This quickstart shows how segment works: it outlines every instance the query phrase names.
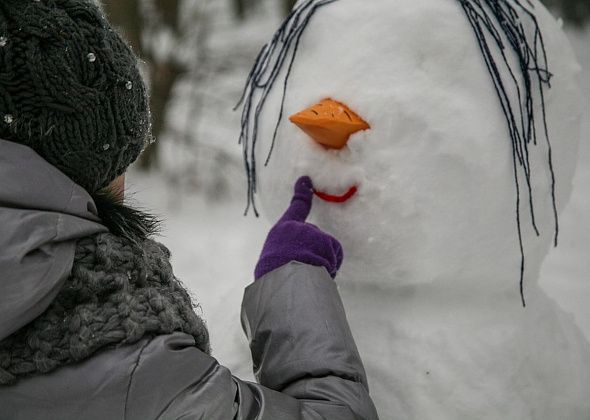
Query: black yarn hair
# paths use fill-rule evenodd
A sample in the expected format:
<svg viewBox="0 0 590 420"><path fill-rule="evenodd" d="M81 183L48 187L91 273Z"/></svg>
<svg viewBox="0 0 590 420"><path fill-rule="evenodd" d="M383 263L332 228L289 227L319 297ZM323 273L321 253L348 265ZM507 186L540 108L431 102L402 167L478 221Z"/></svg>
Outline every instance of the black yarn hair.
<svg viewBox="0 0 590 420"><path fill-rule="evenodd" d="M281 70L288 60L288 71L283 83L283 94L278 118L273 135L272 144L265 162L265 166L268 164L273 151L279 126L283 119L284 105L290 74L296 57L301 37L313 16L320 8L340 0L306 0L295 7L273 36L272 40L262 48L247 79L245 88L239 101L234 110L243 105L239 143L243 146L243 153L248 185L247 207L245 211L246 215L252 207L257 218L259 214L256 206L255 197L257 190L256 167L257 163L255 154L258 136L259 118L269 94L275 85ZM260 98L255 98L260 91Z"/></svg>
<svg viewBox="0 0 590 420"><path fill-rule="evenodd" d="M540 103L543 134L548 150L547 161L551 176L551 192L554 220L554 247L558 246L559 222L556 200L556 181L552 155L552 148L546 118L545 87L550 88L552 75L550 71L542 33L532 10L534 6L530 0L459 0L462 7L473 29L490 75L508 125L512 147L512 153L516 194L516 221L521 258L520 271L520 293L523 306L526 307L524 290L525 252L523 241L521 218L521 183L519 179L519 171L525 177L532 226L536 235L541 236L536 221L533 191L531 182L530 145L538 146L537 119L534 110L537 96ZM514 71L507 55L510 51L517 60L519 73ZM515 89L518 97L518 104L511 100L507 91L510 87ZM502 77L498 66L504 65L510 73L510 78ZM531 26L533 34L526 30L525 25ZM499 55L502 60L496 60Z"/></svg>
<svg viewBox="0 0 590 420"><path fill-rule="evenodd" d="M524 177L532 227L536 235L541 236L536 222L534 195L531 181L533 169L530 162L530 145L538 146L537 116L535 112L535 104L540 103L543 136L548 149L547 160L551 175L551 194L555 225L554 246L558 246L559 224L556 200L556 183L551 144L546 118L545 88L550 88L552 75L550 71L542 33L533 10L534 6L530 0L457 0L465 14L473 31L492 81L507 123L511 142L516 192L516 221L521 258L520 271L520 293L523 306L527 306L524 292L525 252L521 220L523 187L520 178ZM278 129L283 119L284 105L289 79L299 46L301 37L314 14L321 8L338 0L306 0L299 3L275 33L271 41L262 48L249 75L241 98L235 109L243 104L239 142L242 146L248 183L247 214L251 208L258 217L255 199L257 185L256 150L260 115L270 92L279 81L279 74L284 66L288 66L282 85L283 90L280 109L271 144L265 163L267 166L274 149ZM508 93L512 89L516 90L517 100L512 100ZM508 69L509 77L503 76L499 68ZM516 60L518 68L513 68L512 60Z"/></svg>
<svg viewBox="0 0 590 420"><path fill-rule="evenodd" d="M102 222L109 231L116 236L129 240L132 244L140 246L142 242L159 233L161 229L161 222L158 217L124 203L111 191L105 188L96 192L91 195L94 201L98 215Z"/></svg>

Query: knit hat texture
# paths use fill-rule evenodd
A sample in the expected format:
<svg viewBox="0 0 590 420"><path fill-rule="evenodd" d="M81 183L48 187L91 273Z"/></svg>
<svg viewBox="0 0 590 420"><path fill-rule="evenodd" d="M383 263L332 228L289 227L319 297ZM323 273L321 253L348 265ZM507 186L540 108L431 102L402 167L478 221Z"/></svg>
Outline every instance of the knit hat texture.
<svg viewBox="0 0 590 420"><path fill-rule="evenodd" d="M99 7L90 0L1 0L0 5L0 138L29 146L49 162L91 193L98 191L124 172L129 165L134 162L151 138L150 116L146 88L139 71L137 58L123 40L110 26Z"/></svg>

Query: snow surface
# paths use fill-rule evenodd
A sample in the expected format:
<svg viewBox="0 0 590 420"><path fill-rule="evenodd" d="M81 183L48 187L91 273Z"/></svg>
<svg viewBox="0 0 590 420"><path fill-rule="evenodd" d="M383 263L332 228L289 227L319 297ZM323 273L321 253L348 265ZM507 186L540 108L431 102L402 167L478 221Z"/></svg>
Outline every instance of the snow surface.
<svg viewBox="0 0 590 420"><path fill-rule="evenodd" d="M513 330L515 310L507 310L505 314L510 317L502 323L483 307L487 302L478 301L468 294L448 297L451 304L455 298L465 298L480 306L477 318L484 325L497 325L484 331L463 330L464 334L449 340L442 327L436 330L420 306L409 308L420 288L399 288L403 292L395 299L396 316L407 317L393 332L388 323L376 322L368 307L388 309L394 300L362 289L354 290L354 299L350 299L351 288L343 291L355 319L357 337L364 342L371 337L360 337L365 331L372 337L370 371L372 384L389 381L378 372L388 373L387 367L399 366L397 373L412 379L394 383L385 390L388 396L395 395L405 398L407 418L445 418L444 414L432 415L437 406L461 405L461 418L468 418L482 408L491 414L476 417L494 418L494 409L505 404L505 395L494 390L512 373L515 365L527 365L527 353L535 353L534 360L542 366L554 366L554 359L569 359L570 368L534 369L538 374L531 383L524 374L516 389L510 389L516 400L544 398L552 403L550 408L537 404L536 409L544 411L529 413L525 405L510 404L510 415L501 418L563 418L564 410L570 408L577 392L587 394L589 389L582 379L576 380L577 371L570 371L565 380L562 374L573 366L587 364L572 344L581 341L569 325L570 321L539 293L533 287L529 288L529 307L543 308L521 317L517 323L527 334ZM213 201L201 196L184 196L179 207L163 178L156 176L146 177L131 175L132 190L138 190L137 200L169 217L163 242L171 248L176 273L193 290L211 330L214 354L239 376L251 378L246 342L239 330L239 306L243 288L248 284L269 223L264 221L241 217L245 195L238 194L228 201ZM590 225L587 219L590 203L586 187L590 179L590 147L584 141L579 153L580 161L571 203L562 215L561 246L546 259L541 276L541 285L567 312L571 312L588 337L590 337L590 306L586 304L590 293L588 278L590 263L586 256L590 248ZM230 144L237 132L237 116L227 112L208 120L207 130L211 138ZM482 349L477 343L485 343L491 346L503 345L503 358L480 357L476 372L465 374L465 363L455 357L480 354ZM574 32L571 37L583 63L590 66L590 34ZM305 101L308 106L316 99L302 94L290 99L293 110L298 111ZM470 319L475 311L466 310L447 313L447 320ZM357 103L358 95L339 98L371 113L371 102ZM275 216L286 204L289 185L285 180L283 198L274 205ZM321 203L316 203L316 218L325 225L337 218L329 217L323 220L318 212L329 209ZM338 179L335 188L355 180L352 172ZM582 84L588 95L590 91L590 72L584 72ZM514 230L507 223L498 225L501 233L514 235ZM515 276L505 276L512 300ZM446 391L435 394L437 401L428 400L432 386ZM303 145L305 141L297 131L288 131ZM224 80L235 89L235 74ZM316 175L320 183L333 180L320 174ZM383 388L373 385L373 394L382 394ZM531 343L544 343L533 349L526 349ZM486 131L492 133L495 125L489 122ZM551 392L557 397L549 400L545 392ZM404 223L400 222L398 227L403 237ZM374 342L375 336L382 337L383 343ZM310 161L319 163L315 152ZM586 417L570 413L573 419ZM489 113L498 121L490 106ZM382 407L391 402L379 401ZM458 181L466 175L459 172ZM323 82L313 86L324 88ZM404 167L404 160L395 163ZM485 402L478 398L485 394ZM551 414L557 408L560 414ZM378 127L379 122L369 121ZM234 170L231 175L240 177ZM586 126L586 138L590 131Z"/></svg>
<svg viewBox="0 0 590 420"><path fill-rule="evenodd" d="M590 196L588 187L590 183L590 120L586 118L579 153L579 158L572 197L570 203L561 216L561 228L562 234L559 247L551 251L544 264L541 274L541 286L567 311L573 314L590 341L590 306L588 302L590 298L590 260L588 256L590 252ZM580 85L587 103L590 99L590 28L583 31L570 31L568 34L583 69L580 79Z"/></svg>

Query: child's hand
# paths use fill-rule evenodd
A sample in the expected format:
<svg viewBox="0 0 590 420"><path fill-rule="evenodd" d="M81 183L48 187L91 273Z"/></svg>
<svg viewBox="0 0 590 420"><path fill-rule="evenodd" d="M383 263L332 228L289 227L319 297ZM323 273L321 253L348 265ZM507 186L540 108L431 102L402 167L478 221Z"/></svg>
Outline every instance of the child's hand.
<svg viewBox="0 0 590 420"><path fill-rule="evenodd" d="M295 192L289 208L277 223L270 231L255 270L255 276L256 280L268 273L290 262L295 261L315 266L325 267L331 276L335 277L342 263L343 257L343 251L339 242L331 236L323 232L315 226L305 222L311 210L313 195L313 186L310 177L302 177L295 183Z"/></svg>

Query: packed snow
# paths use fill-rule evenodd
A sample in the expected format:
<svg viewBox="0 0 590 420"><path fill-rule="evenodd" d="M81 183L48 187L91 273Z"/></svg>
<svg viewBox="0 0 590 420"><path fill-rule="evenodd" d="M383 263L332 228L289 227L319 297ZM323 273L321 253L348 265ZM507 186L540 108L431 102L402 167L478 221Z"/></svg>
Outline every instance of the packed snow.
<svg viewBox="0 0 590 420"><path fill-rule="evenodd" d="M371 130L354 135L347 152L324 152L286 119L279 128L279 141L268 168L261 168L261 197L268 220L242 217L247 193L237 186L245 182L239 166L228 164L232 199L212 200L210 196L173 192L163 176L132 173L130 190L138 191L135 200L167 217L163 242L171 248L176 272L195 294L210 328L214 355L241 377L252 378L247 343L240 330L239 307L243 289L252 279L252 272L268 228L288 203L292 180L306 172L320 189L338 193L352 184L360 184L359 196L342 208L315 200L313 221L342 240L348 256L339 281L357 341L367 364L372 393L385 420L395 411L404 418L560 418L587 419L589 347L580 330L590 337L589 281L590 224L587 220L590 199L585 192L590 181L590 147L583 141L579 153L560 139L575 139L570 130L574 123L563 115L578 107L567 74L576 69L555 23L542 13L550 57L561 57L551 68L558 76L548 101L553 138L557 144L559 204L566 204L575 154L580 158L570 205L562 212L560 246L545 260L537 289L539 268L550 244L552 221L542 194L538 194L540 225L545 228L541 239L527 249L531 266L525 279L528 309L519 305L513 182L502 174L511 173L508 144L493 140L504 137L505 124L466 20L455 6L437 1L401 1L397 8L404 12L382 24L383 16L391 16L389 2L379 1L371 11L364 10L364 20L353 19L362 0L350 1L319 12L304 36L287 95L285 116L297 112L327 96L337 96L371 124ZM203 138L238 157L239 116L230 112L230 103L207 114ZM265 157L280 95L274 92L263 118L260 153ZM211 88L237 95L248 68L237 68ZM580 60L590 67L589 31L569 34ZM587 97L590 92L590 72L585 70L580 81ZM266 35L255 39L260 44L271 36L276 16L270 17ZM435 38L425 29L432 20L440 21ZM309 68L314 68L314 79L305 77ZM238 30L252 35L252 25ZM590 125L584 126L585 138L590 134ZM169 160L182 155L169 151ZM327 47L324 39L338 39ZM477 157L494 156L482 163ZM544 170L540 157L535 167ZM395 96L395 104L382 98ZM471 115L460 121L454 116ZM216 44L223 49L225 38Z"/></svg>

